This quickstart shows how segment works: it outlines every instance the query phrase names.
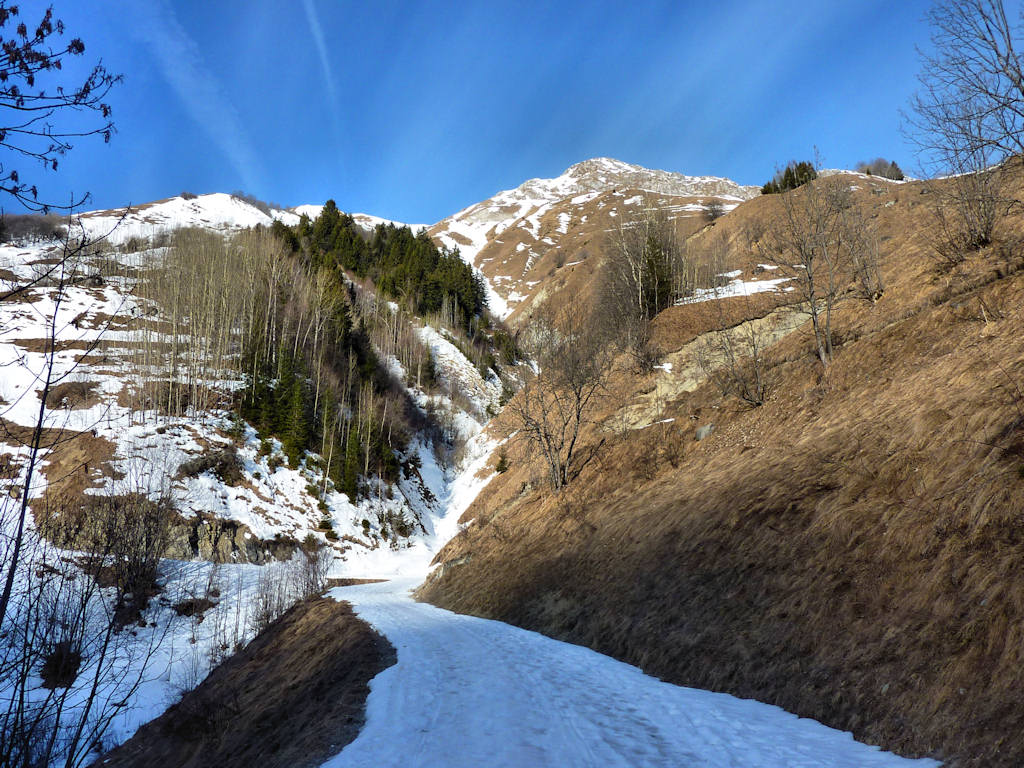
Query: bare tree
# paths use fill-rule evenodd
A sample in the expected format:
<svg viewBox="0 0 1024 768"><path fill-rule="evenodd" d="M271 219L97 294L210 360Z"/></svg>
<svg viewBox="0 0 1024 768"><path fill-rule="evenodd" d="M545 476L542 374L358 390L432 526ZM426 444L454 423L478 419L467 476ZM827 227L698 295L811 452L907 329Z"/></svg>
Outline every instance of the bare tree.
<svg viewBox="0 0 1024 768"><path fill-rule="evenodd" d="M722 217L726 212L722 201L716 198L712 198L704 203L704 218L707 223L713 223L718 219Z"/></svg>
<svg viewBox="0 0 1024 768"><path fill-rule="evenodd" d="M1002 0L938 0L928 15L932 31L933 54L922 54L923 66L919 79L922 88L911 101L912 114L908 118L916 131L914 135L922 149L932 154L935 162L945 162L950 151L967 155L982 152L994 163L1024 151L1024 64L1015 46L1022 30L1008 21Z"/></svg>
<svg viewBox="0 0 1024 768"><path fill-rule="evenodd" d="M65 29L62 21L54 18L53 8L47 8L40 19L31 26L20 19L20 8L4 0L0 0L0 124L0 145L8 162L0 161L0 189L31 210L44 211L52 207L70 210L80 205L87 197L60 205L39 201L37 185L29 183L9 160L16 157L41 164L46 170L57 170L58 160L70 150L74 139L98 135L108 142L114 131L110 106L104 101L112 87L122 81L122 76L111 74L99 63L94 65L81 83L61 85L60 80L64 60L85 54L85 45L79 37L54 46L55 37L63 37ZM83 113L99 113L101 123L95 126L82 118Z"/></svg>
<svg viewBox="0 0 1024 768"><path fill-rule="evenodd" d="M861 206L852 205L843 210L843 223L844 235L849 253L849 265L852 272L855 296L873 304L884 294L885 286L879 263L879 240L875 225Z"/></svg>
<svg viewBox="0 0 1024 768"><path fill-rule="evenodd" d="M743 320L734 324L728 320L721 297L714 300L715 324L713 329L702 336L696 347L696 361L702 372L719 390L723 396L735 395L750 406L758 407L764 403L770 389L769 372L765 352L771 338L757 318L749 296L743 296L744 305Z"/></svg>
<svg viewBox="0 0 1024 768"><path fill-rule="evenodd" d="M863 234L856 231L855 221L850 212L852 203L850 190L845 180L837 176L815 180L780 196L781 211L762 233L752 233L753 246L762 258L777 268L780 275L789 279L812 323L816 352L823 366L828 367L833 353L832 319L836 305L843 298L852 278L853 264L871 257L860 250L864 244Z"/></svg>
<svg viewBox="0 0 1024 768"><path fill-rule="evenodd" d="M1007 158L1024 153L1024 64L1016 47L1022 29L1008 20L1002 0L939 0L929 14L934 52L922 55L921 88L911 101L911 113L904 115L908 135L918 144L923 164L936 173L952 177L943 183L934 185L939 254L947 261L957 262L964 251L989 244L996 223L1012 201L1000 199L1000 166Z"/></svg>
<svg viewBox="0 0 1024 768"><path fill-rule="evenodd" d="M895 161L889 161L882 157L878 157L870 161L861 161L855 166L855 170L859 172L884 178L900 181L904 179L904 174Z"/></svg>
<svg viewBox="0 0 1024 768"><path fill-rule="evenodd" d="M545 458L552 487L558 491L572 481L597 453L603 441L581 449L581 432L589 420L611 370L613 359L609 344L605 343L585 309L573 301L557 310L545 305L535 314L523 332L524 348L536 366L536 375L529 378L507 407L517 428L523 433L532 449Z"/></svg>
<svg viewBox="0 0 1024 768"><path fill-rule="evenodd" d="M692 288L684 257L685 252L666 213L646 204L635 216L621 216L609 240L600 280L602 313L620 347L629 351L642 369L652 360L649 346L649 322L654 316Z"/></svg>

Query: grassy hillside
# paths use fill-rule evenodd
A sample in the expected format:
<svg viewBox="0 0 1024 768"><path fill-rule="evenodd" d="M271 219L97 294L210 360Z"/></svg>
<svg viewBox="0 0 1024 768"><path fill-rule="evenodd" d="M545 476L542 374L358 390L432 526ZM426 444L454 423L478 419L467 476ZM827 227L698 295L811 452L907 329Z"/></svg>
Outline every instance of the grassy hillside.
<svg viewBox="0 0 1024 768"><path fill-rule="evenodd" d="M443 565L420 595L444 607L516 623L617 656L669 681L753 697L854 732L856 737L908 755L932 755L956 766L1020 765L1024 760L1024 714L1018 699L1024 680L1024 338L1024 253L1017 213L998 228L995 242L952 269L932 257L931 193L923 186L850 176L857 207L876 226L885 291L876 303L850 299L839 304L835 321L836 352L827 371L818 362L807 322L769 347L770 397L759 409L720 394L692 363L695 339L726 317L730 323L769 312L780 297L673 306L654 320L654 338L673 368L639 376L623 367L613 379L585 441L606 441L598 459L558 495L544 485L544 469L513 436L504 450L511 468L494 479L464 516L475 522L439 555ZM748 237L781 212L779 195L748 201L689 241L694 249L722 242L728 267L754 272L758 261ZM710 438L695 442L695 427L714 424Z"/></svg>

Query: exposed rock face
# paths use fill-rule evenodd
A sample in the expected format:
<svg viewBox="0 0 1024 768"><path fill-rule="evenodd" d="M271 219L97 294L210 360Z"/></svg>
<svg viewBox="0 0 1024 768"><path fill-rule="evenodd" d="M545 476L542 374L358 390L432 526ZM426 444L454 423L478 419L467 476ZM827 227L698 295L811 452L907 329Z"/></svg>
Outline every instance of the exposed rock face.
<svg viewBox="0 0 1024 768"><path fill-rule="evenodd" d="M287 560L295 553L298 543L289 538L266 540L255 537L246 525L232 520L210 517L180 518L173 523L166 557L183 560L200 559L218 563L241 563L264 564L273 560Z"/></svg>
<svg viewBox="0 0 1024 768"><path fill-rule="evenodd" d="M666 171L651 169L609 158L594 158L572 166L557 180L574 187L570 195L621 187L674 196L710 196L734 198L738 201L748 200L761 194L757 186L744 186L725 178L704 176L692 176ZM534 179L524 183L519 189L527 189L552 183L548 180Z"/></svg>

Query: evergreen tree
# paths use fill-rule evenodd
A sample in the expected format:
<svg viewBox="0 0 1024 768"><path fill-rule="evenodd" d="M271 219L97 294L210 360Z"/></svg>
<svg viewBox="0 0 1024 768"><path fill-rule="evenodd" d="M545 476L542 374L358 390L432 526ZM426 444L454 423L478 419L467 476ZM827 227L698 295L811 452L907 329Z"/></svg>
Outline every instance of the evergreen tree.
<svg viewBox="0 0 1024 768"><path fill-rule="evenodd" d="M341 224L341 215L334 202L331 198L324 205L312 228L312 245L323 254L333 249L335 234Z"/></svg>
<svg viewBox="0 0 1024 768"><path fill-rule="evenodd" d="M354 502L357 498L359 472L361 467L361 453L357 437L351 430L346 441L344 465L339 489L348 496L349 500Z"/></svg>
<svg viewBox="0 0 1024 768"><path fill-rule="evenodd" d="M310 439L314 432L314 427L306 381L300 377L295 377L287 397L288 405L287 423L283 433L283 440L284 450L291 466L298 466L302 454L308 447Z"/></svg>
<svg viewBox="0 0 1024 768"><path fill-rule="evenodd" d="M771 194L782 193L799 187L817 178L817 173L813 164L806 161L797 162L792 160L782 171L777 172L774 178L761 187L762 194Z"/></svg>

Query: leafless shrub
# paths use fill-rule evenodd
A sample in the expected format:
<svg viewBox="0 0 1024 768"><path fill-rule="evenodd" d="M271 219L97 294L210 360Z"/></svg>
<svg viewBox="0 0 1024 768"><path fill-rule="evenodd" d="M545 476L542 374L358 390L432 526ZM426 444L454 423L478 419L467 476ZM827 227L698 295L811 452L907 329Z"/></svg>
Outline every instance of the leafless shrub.
<svg viewBox="0 0 1024 768"><path fill-rule="evenodd" d="M259 634L298 601L319 593L325 590L327 573L333 560L333 551L310 535L305 541L291 561L270 563L262 568L249 614L250 629L255 634Z"/></svg>
<svg viewBox="0 0 1024 768"><path fill-rule="evenodd" d="M538 368L536 375L529 378L507 408L517 428L522 431L533 451L543 456L547 464L551 485L556 490L561 489L579 474L600 448L601 443L582 447L580 441L583 428L589 421L593 407L602 392L613 361L611 351L585 310L573 301L556 311L546 306L533 316L524 331L524 347Z"/></svg>
<svg viewBox="0 0 1024 768"><path fill-rule="evenodd" d="M177 478L195 477L207 471L212 471L215 476L227 485L232 486L237 485L243 477L241 460L234 445L228 445L220 450L209 452L185 461L180 466L177 474Z"/></svg>
<svg viewBox="0 0 1024 768"><path fill-rule="evenodd" d="M704 202L704 218L707 223L713 223L725 214L725 209L721 200L716 199L712 199Z"/></svg>
<svg viewBox="0 0 1024 768"><path fill-rule="evenodd" d="M839 175L810 181L797 189L780 195L781 215L759 230L750 232L751 245L761 258L775 267L779 276L787 278L801 302L802 309L811 319L817 355L824 368L830 364L833 353L833 316L839 302L848 295L847 288L854 281L863 286L865 297L874 300L880 294L881 284L874 236L863 216L858 213L846 182Z"/></svg>
<svg viewBox="0 0 1024 768"><path fill-rule="evenodd" d="M770 338L757 319L750 319L730 327L727 322L720 300L715 300L717 319L715 328L701 336L696 348L697 363L705 377L715 385L724 396L735 395L749 405L754 407L762 405L767 397L770 389L769 371L765 353ZM751 317L750 297L743 297L747 307L744 317Z"/></svg>
<svg viewBox="0 0 1024 768"><path fill-rule="evenodd" d="M299 562L299 591L304 596L310 596L318 594L327 587L327 575L334 558L333 550L329 547L324 545L311 533L303 542L300 551L301 558Z"/></svg>
<svg viewBox="0 0 1024 768"><path fill-rule="evenodd" d="M295 597L288 570L282 564L273 563L263 566L257 584L257 588L250 607L249 619L251 631L255 634L261 633L293 604Z"/></svg>

